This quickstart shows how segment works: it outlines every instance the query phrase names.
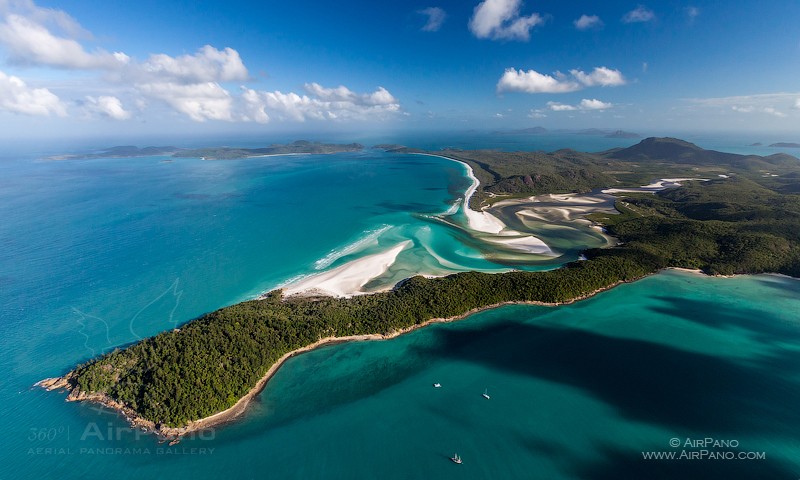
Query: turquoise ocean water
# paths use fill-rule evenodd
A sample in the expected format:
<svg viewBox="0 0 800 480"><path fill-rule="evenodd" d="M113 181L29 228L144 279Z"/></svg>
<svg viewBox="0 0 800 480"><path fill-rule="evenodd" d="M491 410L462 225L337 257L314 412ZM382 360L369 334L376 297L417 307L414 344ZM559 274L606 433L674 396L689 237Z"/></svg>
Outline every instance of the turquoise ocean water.
<svg viewBox="0 0 800 480"><path fill-rule="evenodd" d="M279 157L219 162L159 157L42 162L39 154L25 153L0 159L0 359L2 369L0 478L94 478L100 475L131 478L279 478L792 478L800 468L797 406L800 400L800 281L768 276L715 279L670 271L565 308L507 307L479 314L457 323L432 326L390 341L340 344L297 357L286 364L239 421L169 447L150 436L127 430L124 420L101 408L64 402L64 395L30 387L43 377L58 375L100 353L173 327L201 314L410 239L389 279L415 267L461 269L551 268L578 255L567 248L560 259L511 265L485 259L486 248L463 232L434 218L453 206L469 184L462 166L449 160L369 151L354 154ZM595 152L634 141L584 137L455 137L398 139L414 147L437 148L446 146L550 150L566 146ZM706 451L765 452L761 460L643 460L642 451L701 451L683 446L687 438L736 441L738 446ZM465 459L460 467L447 460L456 451ZM700 145L725 149L723 138ZM672 438L681 439L681 449L668 445ZM480 396L488 388L491 401Z"/></svg>

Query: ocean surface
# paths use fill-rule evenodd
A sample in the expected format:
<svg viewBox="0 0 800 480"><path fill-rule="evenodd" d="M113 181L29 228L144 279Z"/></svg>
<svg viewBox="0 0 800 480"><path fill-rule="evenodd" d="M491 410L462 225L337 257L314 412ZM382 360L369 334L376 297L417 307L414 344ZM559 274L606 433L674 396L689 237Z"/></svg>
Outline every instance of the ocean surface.
<svg viewBox="0 0 800 480"><path fill-rule="evenodd" d="M800 281L772 276L714 278L669 271L564 308L506 307L478 314L456 323L435 325L389 341L342 344L321 349L289 360L238 422L196 435L171 448L147 434L130 430L119 416L95 406L63 402L64 395L31 387L38 379L61 374L99 354L174 327L204 313L375 255L403 242L409 242L385 275L365 287L378 289L417 270L437 275L460 270L545 269L576 259L579 250L603 240L580 226L568 242L559 244L558 256L531 260L499 253L463 228L462 196L470 184L463 165L440 158L385 153L377 150L321 156L282 156L222 162L161 157L51 161L41 159L69 147L18 147L0 160L0 330L1 478L184 478L434 478L795 478L800 470L800 373ZM469 134L398 138L318 138L370 144L392 142L423 148L574 149L592 151L630 145L636 141L573 135L530 136ZM774 153L773 149L745 146L760 139L708 138L696 142L705 147L740 153ZM663 451L707 457L646 461L642 453ZM287 139L224 139L212 144L261 145ZM709 459L709 452L759 457L751 459ZM695 446L695 439L725 440L727 447ZM461 466L448 461L455 452L465 460ZM85 143L74 150L114 145Z"/></svg>

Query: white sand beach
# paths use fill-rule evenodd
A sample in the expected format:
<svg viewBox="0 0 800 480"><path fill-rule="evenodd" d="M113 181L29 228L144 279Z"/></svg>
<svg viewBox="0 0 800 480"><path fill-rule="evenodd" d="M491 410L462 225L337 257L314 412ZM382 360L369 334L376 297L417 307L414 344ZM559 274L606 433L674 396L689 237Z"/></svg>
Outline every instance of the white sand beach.
<svg viewBox="0 0 800 480"><path fill-rule="evenodd" d="M611 188L602 190L602 193L608 194L619 193L636 193L638 192L653 193L669 188L679 187L683 185L679 182L692 181L708 181L708 179L700 178L673 178L669 179L661 179L653 183L636 188L637 187L625 188Z"/></svg>
<svg viewBox="0 0 800 480"><path fill-rule="evenodd" d="M297 282L284 287L284 295L302 294L320 294L341 297L347 297L362 293L361 289L372 279L386 272L395 261L400 252L412 245L412 241L408 240L397 245L383 252L363 257L352 261L333 269L314 275L306 277Z"/></svg>

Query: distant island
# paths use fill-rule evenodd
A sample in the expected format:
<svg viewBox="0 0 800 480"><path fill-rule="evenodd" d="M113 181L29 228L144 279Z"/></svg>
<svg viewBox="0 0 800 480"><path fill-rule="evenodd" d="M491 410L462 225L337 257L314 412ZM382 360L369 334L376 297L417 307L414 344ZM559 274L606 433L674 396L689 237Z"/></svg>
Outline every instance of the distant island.
<svg viewBox="0 0 800 480"><path fill-rule="evenodd" d="M605 135L606 138L620 138L629 139L642 138L639 134L622 130L616 130L615 132L611 133Z"/></svg>
<svg viewBox="0 0 800 480"><path fill-rule="evenodd" d="M769 145L769 147L786 148L800 148L800 143L778 142L779 143L774 143Z"/></svg>
<svg viewBox="0 0 800 480"><path fill-rule="evenodd" d="M756 142L749 145L750 146L756 147L760 146L763 146L763 143L759 142Z"/></svg>
<svg viewBox="0 0 800 480"><path fill-rule="evenodd" d="M207 160L216 160L237 159L273 155L298 154L325 154L358 151L363 150L364 146L358 143L344 144L335 144L314 142L303 140L298 140L289 144L277 144L259 148L213 147L191 149L179 148L171 146L158 147L152 146L141 148L134 146L117 146L98 151L76 154L65 154L47 157L48 160L71 160L105 158L124 158L169 155L175 158L201 158Z"/></svg>
<svg viewBox="0 0 800 480"><path fill-rule="evenodd" d="M574 133L581 135L592 135L603 136L607 138L642 138L639 134L622 130L615 130L603 129L592 128L588 129L580 130Z"/></svg>
<svg viewBox="0 0 800 480"><path fill-rule="evenodd" d="M592 154L563 149L553 153L452 150L421 152L467 163L480 183L470 206L478 211L503 198L588 191L606 187L639 187L659 178L677 188L621 193L616 202L617 214L593 214L588 217L620 241L618 246L583 251L585 260L572 262L552 271L516 271L494 274L467 272L437 278L411 277L389 291L346 298L322 296L285 296L280 288L255 299L220 309L181 326L86 362L62 376L38 382L44 388L69 390L68 400L97 402L121 413L134 425L175 440L186 433L228 421L240 414L285 360L296 354L332 342L389 338L433 322L455 320L483 309L511 303L557 305L578 301L620 284L637 280L669 267L695 269L713 275L773 272L800 278L800 160L790 155L739 155L702 149L691 143L672 138L648 138L633 146ZM677 184L681 178L700 180Z"/></svg>
<svg viewBox="0 0 800 480"><path fill-rule="evenodd" d="M403 145L397 144L377 144L372 147L373 149L377 149L387 151L394 151L406 148L408 148Z"/></svg>
<svg viewBox="0 0 800 480"><path fill-rule="evenodd" d="M165 146L161 147L151 146L141 148L134 146L115 146L103 150L77 154L65 154L47 157L48 160L72 160L85 159L108 158L126 158L165 155L172 155L182 150L172 146Z"/></svg>
<svg viewBox="0 0 800 480"><path fill-rule="evenodd" d="M534 127L509 130L499 130L490 133L493 135L542 135L548 133L548 131L546 128L539 126Z"/></svg>
<svg viewBox="0 0 800 480"><path fill-rule="evenodd" d="M208 160L236 159L274 155L299 154L326 154L359 151L363 150L364 146L358 143L342 144L335 144L314 142L299 140L289 144L278 144L260 148L248 148L218 147L182 150L175 153L174 157L184 157L201 158Z"/></svg>

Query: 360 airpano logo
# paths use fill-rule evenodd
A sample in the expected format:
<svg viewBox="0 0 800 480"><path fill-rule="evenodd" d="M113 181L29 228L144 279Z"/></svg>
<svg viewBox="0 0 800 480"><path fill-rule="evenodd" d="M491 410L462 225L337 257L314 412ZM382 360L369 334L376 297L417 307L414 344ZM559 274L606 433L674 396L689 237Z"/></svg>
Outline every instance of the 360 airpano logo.
<svg viewBox="0 0 800 480"><path fill-rule="evenodd" d="M697 438L685 438L673 437L668 441L668 445L675 450L657 451L641 451L644 460L762 460L766 460L766 452L760 451L747 451L739 450L740 442L736 439L720 439L711 437Z"/></svg>

